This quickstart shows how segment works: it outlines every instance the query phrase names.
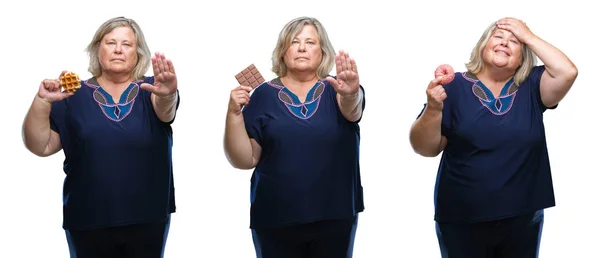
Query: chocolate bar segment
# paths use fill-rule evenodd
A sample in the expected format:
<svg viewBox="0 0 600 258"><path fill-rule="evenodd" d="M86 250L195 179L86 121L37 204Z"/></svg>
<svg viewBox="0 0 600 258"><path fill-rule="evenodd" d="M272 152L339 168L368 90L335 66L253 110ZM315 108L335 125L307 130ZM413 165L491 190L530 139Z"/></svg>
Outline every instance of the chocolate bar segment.
<svg viewBox="0 0 600 258"><path fill-rule="evenodd" d="M258 70L254 65L255 64L252 64L246 68L236 75L235 76L236 79L240 85L251 86L249 87L255 88L264 82L265 80Z"/></svg>

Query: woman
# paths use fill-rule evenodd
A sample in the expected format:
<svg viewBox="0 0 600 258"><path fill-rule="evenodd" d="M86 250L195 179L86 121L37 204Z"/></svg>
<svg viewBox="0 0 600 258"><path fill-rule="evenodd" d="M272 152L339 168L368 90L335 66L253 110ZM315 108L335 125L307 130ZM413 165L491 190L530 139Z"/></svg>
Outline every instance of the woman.
<svg viewBox="0 0 600 258"><path fill-rule="evenodd" d="M302 17L291 20L281 31L272 57L273 71L278 77L257 87L250 98L251 88L243 84L232 90L227 115L224 142L226 154L232 166L241 169L254 169L251 182L251 225L257 257L351 257L358 213L364 210L359 165L359 125L365 105L364 90L360 85L355 61L342 51L336 56L325 30L316 18ZM328 76L335 60L337 77Z"/></svg>
<svg viewBox="0 0 600 258"><path fill-rule="evenodd" d="M410 142L416 153L428 157L434 157L443 151L436 184L435 205L438 238L442 256L466 258L537 257L541 235L544 209L555 205L552 181L544 129L543 114L547 109L554 109L565 96L573 84L578 74L577 68L561 51L532 33L523 21L512 18L503 18L488 27L473 50L466 72L455 73L455 79L447 85L440 85L441 78L432 79L427 89L427 104L410 130ZM545 64L536 66L536 55Z"/></svg>
<svg viewBox="0 0 600 258"><path fill-rule="evenodd" d="M81 88L74 93L62 92L58 79L43 80L23 123L24 144L33 154L44 157L55 154L62 149L66 155L63 168L66 175L64 186L64 219L63 223L72 257L162 257L169 227L170 216L175 210L171 152L172 142L172 126L179 103L177 81L172 62L159 53L152 57L141 30L134 20L118 17L107 21L99 27L87 49L90 57L89 71L94 77L81 82ZM151 63L153 68L154 76L144 77Z"/></svg>

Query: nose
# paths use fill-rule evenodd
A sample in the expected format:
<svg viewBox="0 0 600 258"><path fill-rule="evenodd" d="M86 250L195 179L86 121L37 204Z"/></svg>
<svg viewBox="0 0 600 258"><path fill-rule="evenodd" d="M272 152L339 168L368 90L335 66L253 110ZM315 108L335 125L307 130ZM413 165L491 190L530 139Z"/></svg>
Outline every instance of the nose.
<svg viewBox="0 0 600 258"><path fill-rule="evenodd" d="M306 46L304 42L300 42L298 47L298 51L301 52L305 52L306 50Z"/></svg>
<svg viewBox="0 0 600 258"><path fill-rule="evenodd" d="M122 52L122 48L123 48L122 44L118 43L115 45L114 52L116 53L120 53Z"/></svg>
<svg viewBox="0 0 600 258"><path fill-rule="evenodd" d="M503 45L505 47L509 46L508 45L508 40L504 39L501 41L501 45Z"/></svg>

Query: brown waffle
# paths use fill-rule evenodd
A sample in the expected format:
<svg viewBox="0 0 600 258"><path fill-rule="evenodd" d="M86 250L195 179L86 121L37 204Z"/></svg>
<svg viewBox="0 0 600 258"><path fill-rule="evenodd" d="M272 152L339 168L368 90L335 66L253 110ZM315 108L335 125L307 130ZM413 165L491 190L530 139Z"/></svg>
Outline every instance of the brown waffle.
<svg viewBox="0 0 600 258"><path fill-rule="evenodd" d="M76 92L81 86L79 76L75 73L71 72L67 72L62 76L60 78L60 84L64 91L71 92Z"/></svg>
<svg viewBox="0 0 600 258"><path fill-rule="evenodd" d="M249 86L253 88L255 88L259 85L263 83L265 80L262 76L258 70L254 65L255 64L252 64L246 68L239 73L235 76L237 80L240 85Z"/></svg>

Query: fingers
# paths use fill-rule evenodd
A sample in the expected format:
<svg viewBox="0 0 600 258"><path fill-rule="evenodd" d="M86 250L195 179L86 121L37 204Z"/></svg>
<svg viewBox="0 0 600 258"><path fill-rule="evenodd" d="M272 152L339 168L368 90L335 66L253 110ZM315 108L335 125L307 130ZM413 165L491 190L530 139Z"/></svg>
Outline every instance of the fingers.
<svg viewBox="0 0 600 258"><path fill-rule="evenodd" d="M170 59L166 59L166 63L167 71L169 71L171 73L175 74L175 71L174 66L171 60Z"/></svg>
<svg viewBox="0 0 600 258"><path fill-rule="evenodd" d="M346 71L349 70L348 57L347 53L345 53L342 49L340 52L340 58L342 67L342 71Z"/></svg>
<svg viewBox="0 0 600 258"><path fill-rule="evenodd" d="M441 76L438 77L431 81L430 82L427 88L428 89L432 89L436 87L436 86L440 86L441 85L441 81L443 77Z"/></svg>
<svg viewBox="0 0 600 258"><path fill-rule="evenodd" d="M241 90L246 92L249 93L253 90L253 88L249 86L243 85L241 85L237 87L231 92L235 91L239 91Z"/></svg>
<svg viewBox="0 0 600 258"><path fill-rule="evenodd" d="M447 95L442 85L439 85L435 87L427 90L428 99L432 100L436 103L438 103L440 104L446 99Z"/></svg>
<svg viewBox="0 0 600 258"><path fill-rule="evenodd" d="M166 71L166 63L165 56L161 53L157 52L155 54L157 61L158 68L161 73Z"/></svg>
<svg viewBox="0 0 600 258"><path fill-rule="evenodd" d="M358 74L357 67L355 60L352 58L350 58L350 69L354 72Z"/></svg>
<svg viewBox="0 0 600 258"><path fill-rule="evenodd" d="M248 86L241 85L232 90L230 97L231 99L235 105L236 106L241 109L241 108L249 103L250 99L250 93L252 89L252 88Z"/></svg>
<svg viewBox="0 0 600 258"><path fill-rule="evenodd" d="M60 89L61 88L60 83L57 79L46 79L42 81L41 86L48 91L52 92Z"/></svg>
<svg viewBox="0 0 600 258"><path fill-rule="evenodd" d="M68 72L67 70L63 70L60 74L58 78L60 80L61 77Z"/></svg>

